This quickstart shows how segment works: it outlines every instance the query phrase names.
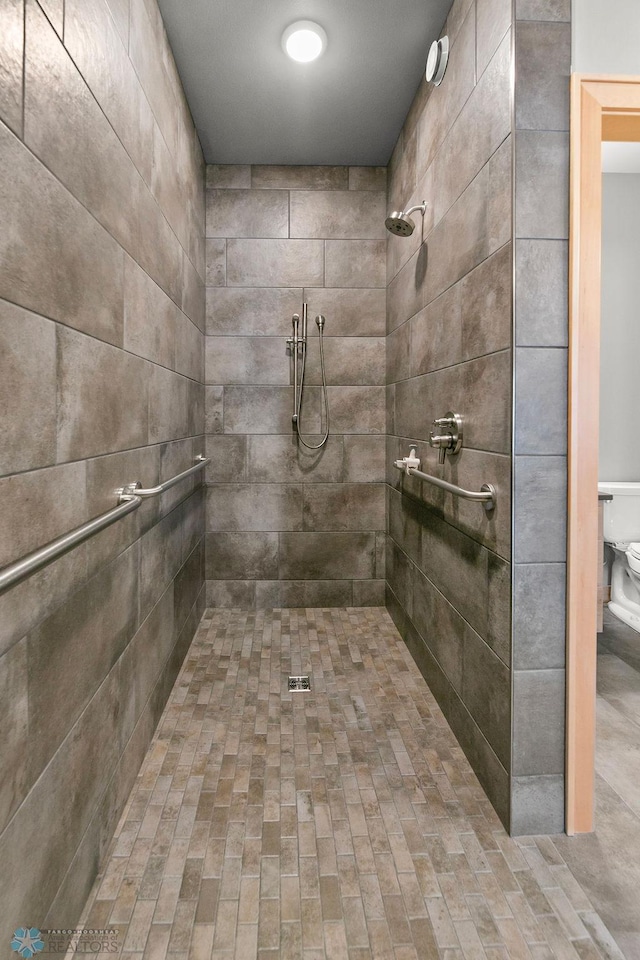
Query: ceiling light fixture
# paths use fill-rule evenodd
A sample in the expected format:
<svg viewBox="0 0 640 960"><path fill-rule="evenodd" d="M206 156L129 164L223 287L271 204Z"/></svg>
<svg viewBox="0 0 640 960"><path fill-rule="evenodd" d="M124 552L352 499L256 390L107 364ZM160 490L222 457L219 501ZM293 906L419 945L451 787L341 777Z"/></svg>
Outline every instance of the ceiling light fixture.
<svg viewBox="0 0 640 960"><path fill-rule="evenodd" d="M327 35L322 27L311 21L297 21L289 26L284 32L282 38L282 47L289 57L298 62L306 63L317 59L325 50L327 43Z"/></svg>

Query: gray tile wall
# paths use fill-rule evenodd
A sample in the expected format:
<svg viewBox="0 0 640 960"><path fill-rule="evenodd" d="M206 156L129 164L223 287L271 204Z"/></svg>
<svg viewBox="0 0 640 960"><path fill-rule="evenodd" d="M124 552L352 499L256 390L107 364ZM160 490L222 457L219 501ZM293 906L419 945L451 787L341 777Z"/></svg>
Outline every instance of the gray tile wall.
<svg viewBox="0 0 640 960"><path fill-rule="evenodd" d="M209 605L250 607L384 604L385 475L385 249L386 171L382 168L235 166L207 167L206 266L207 292L206 380L207 453L213 460L207 471L206 567ZM309 343L302 423L308 441L319 441L321 403L319 349L315 315L326 315L325 351L332 434L324 450L314 453L299 446L292 431L292 362L286 346L293 313L301 313L303 299L309 303Z"/></svg>
<svg viewBox="0 0 640 960"><path fill-rule="evenodd" d="M498 488L499 507L491 521L476 505L456 501L389 468L388 605L498 812L514 834L556 832L564 825L564 766L567 377L568 157L570 30L566 2L518 3L513 23L511 0L456 0L444 28L454 43L445 82L436 90L421 84L390 163L389 208L428 200L423 234L388 240L387 377L388 465L415 443L426 470L471 488L489 480ZM466 417L465 450L441 468L426 442L430 420L454 408ZM510 79L512 66L516 82L512 101Z"/></svg>
<svg viewBox="0 0 640 960"><path fill-rule="evenodd" d="M204 163L154 0L73 0L10 2L0 4L0 222L0 407L4 414L0 460L0 564L9 563L115 504L115 488L138 478L147 487L186 468L204 445ZM189 480L0 596L0 683L3 689L0 809L0 899L6 918L27 917L34 926L74 927L198 621L204 602L203 497Z"/></svg>
<svg viewBox="0 0 640 960"><path fill-rule="evenodd" d="M515 306L514 561L512 806L511 823L513 833L561 832L564 822L566 497L567 410L569 143L569 89L571 30L567 3L558 0L544 4L518 3L515 30Z"/></svg>
<svg viewBox="0 0 640 960"><path fill-rule="evenodd" d="M387 336L388 494L387 603L396 622L495 807L506 824L509 819L511 759L511 507L512 315L512 123L511 108L512 0L455 0L444 28L453 45L443 85L434 89L422 81L391 159L388 206L394 209L427 200L428 211L410 239L390 237L387 242ZM411 445L416 445L424 470L471 489L490 481L498 491L498 505L491 517L479 505L454 498L416 479L404 477L390 465L395 458L406 455ZM464 415L465 441L464 450L441 466L427 442L432 420L452 409Z"/></svg>

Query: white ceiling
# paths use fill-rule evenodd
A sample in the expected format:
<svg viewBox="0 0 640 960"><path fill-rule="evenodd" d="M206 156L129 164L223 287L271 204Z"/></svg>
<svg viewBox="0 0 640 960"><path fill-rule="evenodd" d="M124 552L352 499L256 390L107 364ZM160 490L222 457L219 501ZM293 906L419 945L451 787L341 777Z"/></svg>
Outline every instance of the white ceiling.
<svg viewBox="0 0 640 960"><path fill-rule="evenodd" d="M603 173L610 173L635 174L640 173L640 142L623 142L603 141L602 146L602 167Z"/></svg>
<svg viewBox="0 0 640 960"><path fill-rule="evenodd" d="M208 163L386 165L423 72L430 43L439 36L452 0L158 0L171 44ZM322 57L310 64L295 64L281 50L281 34L290 23L301 18L318 22L328 34L328 47Z"/></svg>

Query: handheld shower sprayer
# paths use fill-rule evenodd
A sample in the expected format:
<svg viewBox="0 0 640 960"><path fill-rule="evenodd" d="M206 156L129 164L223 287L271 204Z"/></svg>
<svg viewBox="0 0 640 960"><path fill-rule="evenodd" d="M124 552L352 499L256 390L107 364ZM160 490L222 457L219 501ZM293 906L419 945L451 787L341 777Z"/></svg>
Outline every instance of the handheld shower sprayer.
<svg viewBox="0 0 640 960"><path fill-rule="evenodd" d="M415 222L411 219L410 214L420 210L423 219L428 205L424 200L421 204L412 206L405 211L404 210L392 212L390 216L385 219L385 228L392 234L404 237L409 236L415 231Z"/></svg>
<svg viewBox="0 0 640 960"><path fill-rule="evenodd" d="M292 415L292 420L300 443L307 448L313 450L318 450L326 444L329 434L330 421L326 377L324 355L323 333L325 322L325 316L318 315L315 319L319 334L319 344L323 399L325 418L325 432L319 444L310 444L301 436L300 422L306 362L307 340L307 303L303 303L302 320L298 314L292 316L293 336L286 340L292 351L293 361L294 411Z"/></svg>

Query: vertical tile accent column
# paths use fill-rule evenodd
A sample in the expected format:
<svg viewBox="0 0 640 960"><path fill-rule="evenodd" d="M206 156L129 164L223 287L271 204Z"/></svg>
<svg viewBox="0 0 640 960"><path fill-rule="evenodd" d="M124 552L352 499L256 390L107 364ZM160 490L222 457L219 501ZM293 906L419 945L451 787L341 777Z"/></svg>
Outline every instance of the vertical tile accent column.
<svg viewBox="0 0 640 960"><path fill-rule="evenodd" d="M518 0L515 30L515 336L513 680L513 717L511 829L514 834L558 832L564 827L565 653L567 430L568 256L569 88L571 33L569 4L562 0L541 5Z"/></svg>
<svg viewBox="0 0 640 960"><path fill-rule="evenodd" d="M451 55L444 81L438 89L421 82L390 162L388 208L397 209L427 200L427 214L410 238L389 237L387 244L387 333L388 493L387 606L494 806L506 825L509 819L511 748L511 486L512 336L512 117L511 112L512 0L455 0L442 32L450 35ZM403 477L390 464L408 451L415 444L424 470L471 489L490 481L498 491L498 507L490 518L480 505L451 497L416 479ZM465 420L464 450L442 466L427 442L432 420L452 409Z"/></svg>
<svg viewBox="0 0 640 960"><path fill-rule="evenodd" d="M207 469L206 569L209 606L239 607L379 605L384 603L385 473L385 235L386 173L385 168L237 166L207 167L206 261L207 265L206 410L207 454L213 461ZM292 359L286 343L293 313L301 314L304 299L309 304L308 353L302 416L303 434L310 443L320 442L322 396L316 314L326 315L325 348L331 427L328 445L316 453L299 446L293 431Z"/></svg>
<svg viewBox="0 0 640 960"><path fill-rule="evenodd" d="M136 479L149 488L190 466L203 445L204 267L204 162L155 0L9 0L0 5L0 371L3 432L0 448L0 566L9 563L115 505L117 488ZM26 918L34 927L74 928L204 607L203 497L191 479L0 595L0 862L0 901L7 923Z"/></svg>

